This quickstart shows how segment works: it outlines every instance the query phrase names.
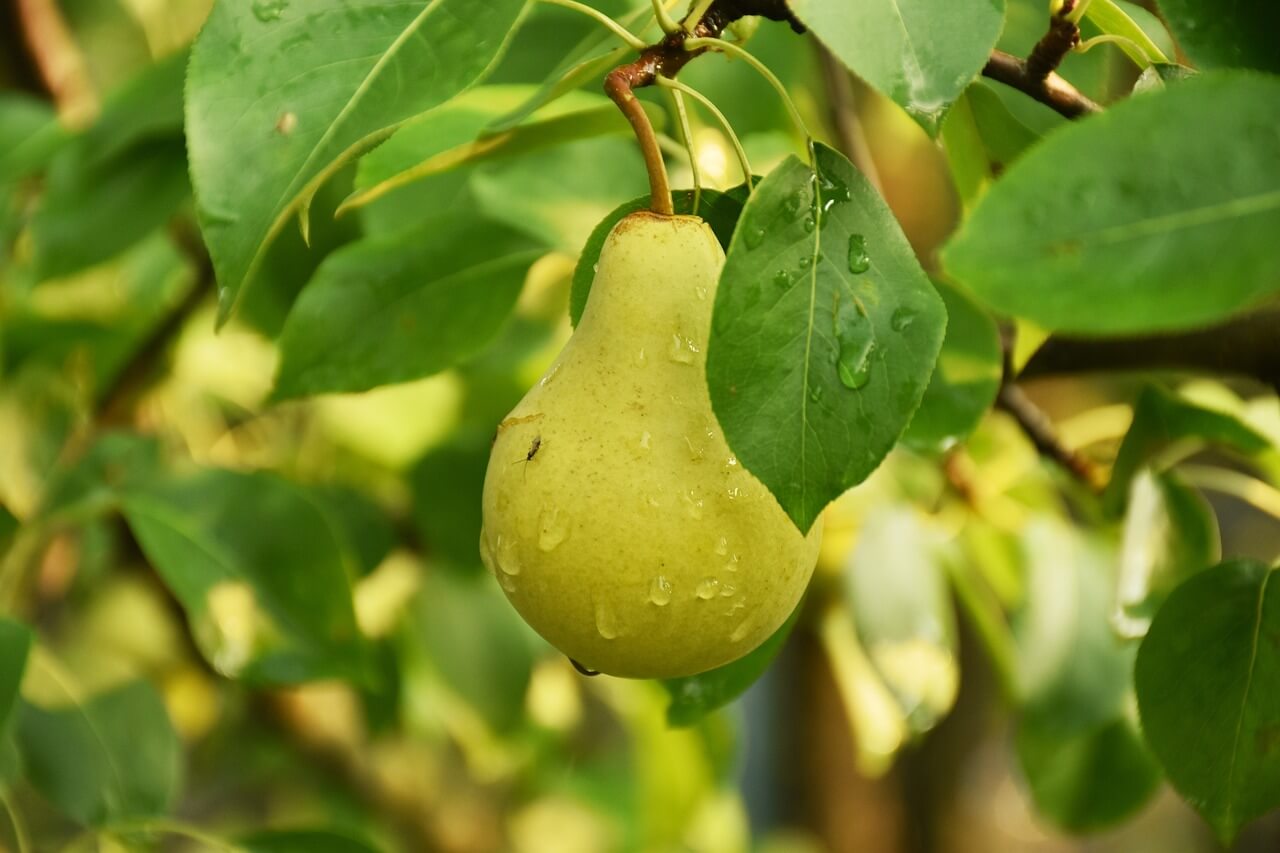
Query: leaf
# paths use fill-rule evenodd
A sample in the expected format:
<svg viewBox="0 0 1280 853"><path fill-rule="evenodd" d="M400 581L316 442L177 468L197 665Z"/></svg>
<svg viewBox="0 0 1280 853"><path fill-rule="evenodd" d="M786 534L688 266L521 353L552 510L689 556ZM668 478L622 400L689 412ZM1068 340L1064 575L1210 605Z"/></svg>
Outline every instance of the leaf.
<svg viewBox="0 0 1280 853"><path fill-rule="evenodd" d="M1252 560L1230 560L1197 575L1173 591L1155 617L1137 656L1135 679L1143 732L1174 788L1196 808L1228 847L1242 826L1280 804L1280 705L1274 700L1280 693L1280 583L1271 583L1276 572Z"/></svg>
<svg viewBox="0 0 1280 853"><path fill-rule="evenodd" d="M927 0L867 0L853 4L845 0L791 0L791 9L850 70L907 110L930 135L936 135L946 111L985 64L1000 35L1004 19L1004 0L967 0L942 4Z"/></svg>
<svg viewBox="0 0 1280 853"><path fill-rule="evenodd" d="M1211 445L1228 448L1252 461L1273 477L1280 476L1280 453L1265 437L1230 414L1206 408L1151 385L1141 391L1134 406L1134 418L1120 446L1104 496L1104 507L1115 515L1122 510L1132 480L1139 470L1170 449L1177 450L1181 447Z"/></svg>
<svg viewBox="0 0 1280 853"><path fill-rule="evenodd" d="M262 261L265 250L295 211L305 215L309 199L327 176L353 156L386 137L401 122L442 103L474 84L496 61L525 8L526 0L439 0L391 5L376 0L296 0L292 3L250 3L217 1L192 51L187 81L186 123L198 217L215 266L220 289L220 319L225 322Z"/></svg>
<svg viewBox="0 0 1280 853"><path fill-rule="evenodd" d="M435 216L423 226L387 237L368 238L339 250L324 261L289 313L280 339L281 361L273 396L276 401L317 393L367 390L381 385L420 378L435 373L480 350L498 331L517 299L528 268L541 252L533 241L508 227L468 212L460 211Z"/></svg>
<svg viewBox="0 0 1280 853"><path fill-rule="evenodd" d="M360 679L364 648L355 620L351 594L352 558L323 503L298 486L271 474L208 469L188 475L168 475L128 491L123 512L145 555L186 610L198 646L221 673L255 682L288 683L335 676Z"/></svg>
<svg viewBox="0 0 1280 853"><path fill-rule="evenodd" d="M1000 386L1003 370L1000 336L995 323L988 313L963 291L945 284L938 284L937 288L945 304L947 315L946 333L934 372L920 404L902 440L907 446L920 450L943 452L965 438L974 430L993 403Z"/></svg>
<svg viewBox="0 0 1280 853"><path fill-rule="evenodd" d="M605 241L615 225L627 215L650 207L650 197L646 195L627 202L611 211L592 231L581 251L574 272L569 303L570 321L576 326L585 308L595 274L595 268ZM745 184L722 193L715 190L705 189L701 194L698 211L694 210L694 191L681 190L673 192L673 202L676 213L701 216L713 230L722 246L727 250L747 196Z"/></svg>
<svg viewBox="0 0 1280 853"><path fill-rule="evenodd" d="M188 195L184 148L180 138L136 146L116 159L105 160L99 167L85 168L68 149L51 166L46 189L32 222L36 275L39 280L65 276L114 257L145 237L168 219Z"/></svg>
<svg viewBox="0 0 1280 853"><path fill-rule="evenodd" d="M1052 729L1045 731L1025 722L1018 727L1016 742L1017 755L1038 813L1063 830L1073 833L1094 832L1116 824L1132 816L1152 798L1158 789L1161 778L1159 765L1147 750L1133 724L1126 719L1118 718L1086 733L1066 736Z"/></svg>
<svg viewBox="0 0 1280 853"><path fill-rule="evenodd" d="M843 157L825 146L817 146L820 181L809 167L792 157L763 180L748 201L729 250L718 290L708 351L707 373L711 402L729 444L743 464L768 487L800 530L808 530L826 504L867 477L892 448L919 404L942 343L946 311L892 215L876 191Z"/></svg>
<svg viewBox="0 0 1280 853"><path fill-rule="evenodd" d="M1155 63L1141 73L1133 88L1133 94L1139 94L1150 91L1157 91L1170 84L1175 84L1194 77L1198 72L1186 66L1172 63Z"/></svg>
<svg viewBox="0 0 1280 853"><path fill-rule="evenodd" d="M493 119L516 102L528 96L531 86L482 86L403 124L390 139L360 160L356 191L340 207L338 213L364 205L405 185L472 163L503 156L513 156L567 142L607 134L629 132L629 126L617 107L605 96L578 92L533 116L525 123L500 132L485 131ZM650 107L650 119L660 128L665 115Z"/></svg>
<svg viewBox="0 0 1280 853"><path fill-rule="evenodd" d="M237 838L235 848L250 853L376 853L377 849L366 842L331 830L307 829L261 831Z"/></svg>
<svg viewBox="0 0 1280 853"><path fill-rule="evenodd" d="M25 669L27 657L32 643L32 635L30 629L20 622L7 617L0 617L0 741L4 741L10 716L19 697L19 690Z"/></svg>
<svg viewBox="0 0 1280 853"><path fill-rule="evenodd" d="M55 807L81 824L98 825L120 819L147 817L165 813L175 797L182 774L182 749L158 693L147 682L132 682L71 706L47 709L23 701L17 715L16 737L29 783Z"/></svg>
<svg viewBox="0 0 1280 853"><path fill-rule="evenodd" d="M1269 249L1280 226L1280 126L1269 118L1280 110L1280 80L1254 74L1201 75L1177 86L1124 101L1104 113L1060 130L1019 160L984 197L942 254L947 271L995 308L1055 331L1112 334L1178 329L1221 319L1280 289L1280 256ZM1140 145L1138 140L1160 140L1160 145Z"/></svg>
<svg viewBox="0 0 1280 853"><path fill-rule="evenodd" d="M1133 16L1138 16L1145 20L1157 37L1168 44L1169 40L1159 19L1145 9L1130 3L1117 3L1112 0L1096 0L1088 5L1086 18L1104 34L1117 36L1124 40L1117 43L1117 47L1141 68L1145 69L1153 62L1167 62L1168 58L1163 50Z"/></svg>
<svg viewBox="0 0 1280 853"><path fill-rule="evenodd" d="M52 105L45 101L14 92L0 93L0 186L4 186L42 169L68 139L69 135L61 126Z"/></svg>
<svg viewBox="0 0 1280 853"><path fill-rule="evenodd" d="M802 601L783 624L759 646L744 657L723 666L696 675L664 680L663 684L671 697L666 716L669 726L682 727L695 725L712 712L727 705L743 694L761 677L781 651L797 621L804 602Z"/></svg>
<svg viewBox="0 0 1280 853"><path fill-rule="evenodd" d="M1115 573L1103 548L1057 519L1041 518L1028 525L1022 537L1022 552L1027 574L1025 601L1011 621L1018 651L1018 698L1025 716L1038 727L1065 736L1089 732L1121 715L1128 694L1134 649L1113 634L1109 620Z"/></svg>
<svg viewBox="0 0 1280 853"><path fill-rule="evenodd" d="M415 524L433 558L461 569L478 570L482 565L479 550L483 485L487 469L491 439L477 431L466 431L444 445L430 450L411 471L409 480L413 495L413 517Z"/></svg>
<svg viewBox="0 0 1280 853"><path fill-rule="evenodd" d="M999 166L1001 171L1005 170L1028 149L1042 138L1041 134L1030 128L1011 112L993 88L980 80L970 85L966 92L974 118L991 161Z"/></svg>
<svg viewBox="0 0 1280 853"><path fill-rule="evenodd" d="M595 226L610 210L645 191L647 184L642 158L634 141L618 138L598 138L578 141L536 152L521 158L484 164L471 175L470 189L482 212L489 217L528 234L548 246L570 253L577 253Z"/></svg>
<svg viewBox="0 0 1280 853"><path fill-rule="evenodd" d="M498 732L512 731L525 721L525 695L532 675L534 643L539 643L486 574L464 576L450 572L431 571L426 574L411 629L415 649L429 669Z"/></svg>
<svg viewBox="0 0 1280 853"><path fill-rule="evenodd" d="M51 476L41 503L39 516L44 518L83 511L86 507L113 503L131 486L153 476L160 466L160 446L153 438L123 431L110 431L99 435L83 454L68 464L60 465Z"/></svg>
<svg viewBox="0 0 1280 853"><path fill-rule="evenodd" d="M1160 11L1186 54L1197 67L1204 69L1242 67L1280 73L1280 52L1275 49L1274 34L1280 31L1280 7L1271 2L1249 2L1225 4L1214 0L1160 0Z"/></svg>
<svg viewBox="0 0 1280 853"><path fill-rule="evenodd" d="M1145 468L1132 479L1124 525L1113 624L1125 637L1140 637L1145 634L1155 613L1171 591L1190 576L1217 563L1221 558L1221 543L1217 520L1207 500L1170 471L1155 474Z"/></svg>
<svg viewBox="0 0 1280 853"><path fill-rule="evenodd" d="M957 695L959 676L955 619L938 539L910 507L880 509L868 516L845 570L846 591L860 643L878 674L899 704L913 734L928 731L951 709Z"/></svg>

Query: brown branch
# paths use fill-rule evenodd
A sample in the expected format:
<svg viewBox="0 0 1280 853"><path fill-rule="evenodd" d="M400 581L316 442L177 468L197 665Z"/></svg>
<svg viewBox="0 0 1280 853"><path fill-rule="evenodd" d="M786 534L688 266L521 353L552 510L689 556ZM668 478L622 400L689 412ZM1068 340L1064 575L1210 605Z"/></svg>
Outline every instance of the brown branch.
<svg viewBox="0 0 1280 853"><path fill-rule="evenodd" d="M1274 304L1214 326L1184 332L1102 339L1054 335L1042 345L1023 368L1019 377L1029 379L1047 376L1085 373L1162 370L1179 371L1252 379L1280 390L1280 304Z"/></svg>
<svg viewBox="0 0 1280 853"><path fill-rule="evenodd" d="M656 134L649 119L634 94L635 89L653 85L659 76L674 78L689 61L706 52L707 48L685 50L685 38L719 38L726 27L738 19L750 15L758 15L772 20L788 22L796 32L804 32L804 27L793 15L783 0L715 0L688 34L682 28L643 50L635 61L616 68L605 77L604 89L630 123L640 145L649 176L652 208L655 213L672 216L673 211L667 174Z"/></svg>
<svg viewBox="0 0 1280 853"><path fill-rule="evenodd" d="M997 398L997 407L1011 415L1041 455L1054 461L1093 492L1099 491L1105 482L1101 472L1093 462L1062 444L1048 416L1017 386L1007 382L1002 387Z"/></svg>
<svg viewBox="0 0 1280 853"><path fill-rule="evenodd" d="M881 181L861 124L857 116L852 79L849 70L824 46L815 39L814 43L821 67L824 84L828 97L831 121L840 149L877 190L883 194Z"/></svg>
<svg viewBox="0 0 1280 853"><path fill-rule="evenodd" d="M1038 82L1028 73L1027 62L1002 51L994 51L981 73L987 77L1019 90L1053 109L1066 118L1073 119L1100 112L1102 107L1086 96L1055 72L1051 72Z"/></svg>

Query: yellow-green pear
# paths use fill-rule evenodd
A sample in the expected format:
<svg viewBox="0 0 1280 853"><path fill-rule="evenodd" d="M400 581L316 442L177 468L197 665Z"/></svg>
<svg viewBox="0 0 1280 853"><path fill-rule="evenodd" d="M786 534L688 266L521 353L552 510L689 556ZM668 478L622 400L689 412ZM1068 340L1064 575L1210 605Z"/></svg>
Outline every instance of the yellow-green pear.
<svg viewBox="0 0 1280 853"><path fill-rule="evenodd" d="M705 351L723 252L710 228L700 218L639 212L621 219L606 240L583 316L574 334L548 371L499 426L484 483L481 555L522 617L549 642L584 667L622 677L657 678L695 674L735 660L753 650L776 630L796 606L814 569L821 533L819 521L806 537L793 525L770 492L732 456L712 411L705 379Z"/></svg>

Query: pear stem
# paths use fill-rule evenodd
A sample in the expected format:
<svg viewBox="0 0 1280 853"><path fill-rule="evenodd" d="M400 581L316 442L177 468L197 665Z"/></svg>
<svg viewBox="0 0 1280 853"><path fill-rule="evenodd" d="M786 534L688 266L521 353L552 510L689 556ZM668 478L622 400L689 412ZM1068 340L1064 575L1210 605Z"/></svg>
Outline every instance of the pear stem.
<svg viewBox="0 0 1280 853"><path fill-rule="evenodd" d="M654 213L671 216L674 212L667 171L657 136L650 120L641 103L635 96L628 70L630 66L622 66L606 76L604 90L627 118L638 140L645 163L650 185L651 208Z"/></svg>

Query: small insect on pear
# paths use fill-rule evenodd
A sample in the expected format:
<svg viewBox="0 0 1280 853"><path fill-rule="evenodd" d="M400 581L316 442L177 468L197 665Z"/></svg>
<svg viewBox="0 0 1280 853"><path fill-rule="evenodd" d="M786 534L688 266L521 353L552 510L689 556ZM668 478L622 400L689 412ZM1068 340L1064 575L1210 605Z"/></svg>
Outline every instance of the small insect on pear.
<svg viewBox="0 0 1280 853"><path fill-rule="evenodd" d="M511 464L524 464L526 468L523 474L527 476L527 464L532 461L538 452L542 444L541 435L537 435L532 441L529 449L523 459L519 459Z"/></svg>

